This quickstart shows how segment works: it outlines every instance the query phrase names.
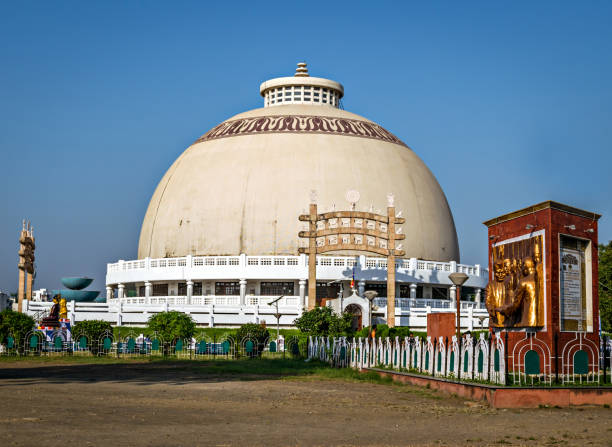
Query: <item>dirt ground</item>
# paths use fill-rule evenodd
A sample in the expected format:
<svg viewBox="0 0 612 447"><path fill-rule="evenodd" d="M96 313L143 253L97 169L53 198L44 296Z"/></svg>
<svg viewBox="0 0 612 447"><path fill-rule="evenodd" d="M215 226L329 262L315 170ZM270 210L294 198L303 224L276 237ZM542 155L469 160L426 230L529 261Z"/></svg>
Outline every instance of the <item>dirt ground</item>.
<svg viewBox="0 0 612 447"><path fill-rule="evenodd" d="M287 446L494 445L612 445L612 409L600 407L590 407L566 409L496 410L483 405L416 387L354 382L337 379L256 377L240 375L225 377L206 373L206 368L196 369L168 363L90 364L52 364L20 361L0 363L0 446Z"/></svg>

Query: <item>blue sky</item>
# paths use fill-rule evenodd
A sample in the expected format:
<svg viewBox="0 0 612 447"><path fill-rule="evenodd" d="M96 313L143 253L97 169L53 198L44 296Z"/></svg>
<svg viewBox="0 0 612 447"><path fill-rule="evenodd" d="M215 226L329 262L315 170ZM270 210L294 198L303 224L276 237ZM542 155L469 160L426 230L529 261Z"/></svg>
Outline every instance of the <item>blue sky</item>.
<svg viewBox="0 0 612 447"><path fill-rule="evenodd" d="M412 147L438 178L455 216L463 262L486 264L486 219L549 199L601 213L600 242L612 240L612 26L612 2L315 2L130 2L2 2L0 6L0 157L3 187L0 191L0 290L16 291L18 234L23 216L32 220L37 238L37 287L57 288L61 276L74 274L94 276L92 287L103 291L106 262L136 258L139 231L146 207L158 181L176 157L199 136L229 116L262 105L257 86L268 78L293 74L296 61L307 61L312 75L336 79L345 86L344 108L380 123Z"/></svg>

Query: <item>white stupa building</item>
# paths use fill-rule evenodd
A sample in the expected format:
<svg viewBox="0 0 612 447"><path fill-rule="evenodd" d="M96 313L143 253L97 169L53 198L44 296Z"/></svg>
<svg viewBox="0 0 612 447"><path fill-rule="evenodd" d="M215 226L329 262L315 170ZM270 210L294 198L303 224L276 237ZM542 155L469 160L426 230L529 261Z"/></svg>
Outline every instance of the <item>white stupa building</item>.
<svg viewBox="0 0 612 447"><path fill-rule="evenodd" d="M317 255L317 297L338 310L349 310L360 316L360 324L369 324L364 290L376 290L374 316L380 323L394 317L397 326L422 327L427 311L452 310L456 290L447 276L453 272L464 272L470 277L461 290L466 326L477 326L478 317L486 315L481 298L489 273L478 265L461 265L454 219L440 184L420 158L403 142L375 122L342 109L343 87L339 82L310 76L305 64L299 64L294 76L272 79L260 84L263 107L235 115L204 134L182 153L164 175L153 194L141 228L137 260L121 260L108 265L106 280L107 305L117 310L121 324L145 322L151 313L171 308L190 313L198 325L231 327L248 322L277 323L270 301L283 296L279 302L280 324L288 327L308 306L308 255L297 253L303 243L297 234L306 228L298 219L315 199L320 212L351 209L379 212L386 209L389 193L393 194L395 207L405 220L401 227L405 256L396 260L396 303L394 315L386 315L386 258L345 252Z"/></svg>

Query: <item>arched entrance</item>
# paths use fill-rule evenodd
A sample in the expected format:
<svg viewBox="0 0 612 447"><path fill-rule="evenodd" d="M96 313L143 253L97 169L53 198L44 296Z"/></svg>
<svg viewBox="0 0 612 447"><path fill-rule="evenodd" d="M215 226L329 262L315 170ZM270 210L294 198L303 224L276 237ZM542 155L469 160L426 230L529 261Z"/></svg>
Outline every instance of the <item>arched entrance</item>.
<svg viewBox="0 0 612 447"><path fill-rule="evenodd" d="M349 304L344 310L344 312L348 313L353 315L352 323L352 329L355 331L361 330L363 325L362 324L362 309L360 305L354 304Z"/></svg>

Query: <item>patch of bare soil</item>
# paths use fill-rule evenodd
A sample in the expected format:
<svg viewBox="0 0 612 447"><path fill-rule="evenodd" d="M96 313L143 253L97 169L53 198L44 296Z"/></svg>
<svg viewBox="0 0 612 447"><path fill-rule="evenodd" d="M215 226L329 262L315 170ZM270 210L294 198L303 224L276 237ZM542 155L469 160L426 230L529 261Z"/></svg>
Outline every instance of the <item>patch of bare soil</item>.
<svg viewBox="0 0 612 447"><path fill-rule="evenodd" d="M612 445L612 410L600 406L568 409L494 410L482 404L440 394L423 388L347 382L341 380L249 378L209 376L204 372L169 364L92 364L64 365L5 363L0 365L0 446L11 446L334 446L483 445Z"/></svg>

